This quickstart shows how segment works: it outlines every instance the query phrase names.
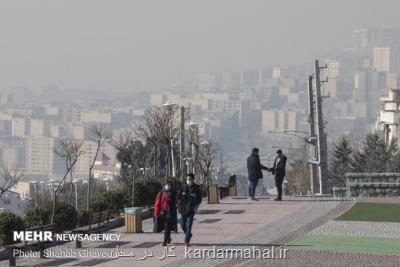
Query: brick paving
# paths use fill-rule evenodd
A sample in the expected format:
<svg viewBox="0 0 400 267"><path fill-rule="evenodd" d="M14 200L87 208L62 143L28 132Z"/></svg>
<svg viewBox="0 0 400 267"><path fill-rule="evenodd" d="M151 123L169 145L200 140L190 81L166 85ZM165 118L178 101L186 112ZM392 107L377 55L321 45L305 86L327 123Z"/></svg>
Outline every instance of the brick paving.
<svg viewBox="0 0 400 267"><path fill-rule="evenodd" d="M262 247L266 245L282 245L302 236L308 232L336 217L351 207L352 202L348 201L316 201L310 202L306 208L297 210L297 211L286 216L272 225L268 225L242 238L237 239L232 242L230 246L222 247L226 248L232 247L232 244L239 244L243 246L235 246L235 248L245 249L254 244L261 244L255 247ZM186 260L174 263L168 266L233 266L240 265L245 262L252 262L251 260L231 259L227 260L217 259L210 259L208 258L201 261L193 259L194 260ZM285 202L274 204L278 205Z"/></svg>
<svg viewBox="0 0 400 267"><path fill-rule="evenodd" d="M331 224L331 220L351 207L354 202L350 199L345 199L321 197L307 197L297 198L291 197L282 202L276 202L270 199L261 199L257 203L246 199L223 199L219 204L209 205L203 203L200 209L216 211L209 213L196 215L193 230L192 248L209 248L215 245L219 248L240 248L247 249L253 246L260 249L265 248L272 244L279 245L284 245L313 231L319 231L334 232L339 226ZM162 239L162 233L157 234L151 233L152 227L151 220L145 220L143 226L144 233L136 234L123 234L120 241L126 241L121 245L122 250L135 251L136 258L120 258L116 259L86 258L79 257L58 266L130 266L245 266L384 266L400 266L400 257L393 256L347 253L308 251L290 250L287 259L277 259L261 260L257 259L245 260L218 260L212 259L192 260L182 260L184 254L183 237L182 232L172 234L173 243L176 247L176 258L168 258L162 261L155 258L162 255L163 247L159 246ZM29 258L31 259L17 259L18 266L38 266L52 263L52 259ZM93 250L110 251L110 249L101 249L96 247L105 242L84 242L82 247ZM155 256L144 261L137 258L143 255L145 251L151 249ZM61 250L74 249L74 244L72 242L56 248ZM342 231L350 231L358 226L348 224ZM113 233L124 233L124 227L113 229ZM215 223L208 224L200 222L211 218ZM388 231L397 234L393 226L387 226ZM373 233L373 227L367 226L365 232ZM233 210L242 211L237 214L229 212ZM390 199L391 203L395 203L399 199ZM0 266L6 266L7 262L2 261ZM384 231L377 234L384 235L388 232Z"/></svg>
<svg viewBox="0 0 400 267"><path fill-rule="evenodd" d="M211 247L214 245L221 246L232 243L235 240L248 236L269 225L274 225L287 216L307 208L312 203L303 201L295 202L276 202L270 199L262 199L256 202L245 199L222 199L219 204L208 205L206 202L201 205L200 210L219 210L212 214L197 214L194 221L192 244L193 248L198 248ZM184 254L183 234L179 228L179 233L172 233L173 245L176 245L176 258L168 258L162 261L156 259L162 255L163 247L159 244L150 248L131 248L145 242L161 242L163 239L163 233L152 233L152 224L151 219L143 222L143 233L133 234L124 234L124 227L118 228L109 232L120 233L122 234L120 241L129 241L129 243L121 246L121 250L135 251L135 257L114 259L102 262L98 261L96 266L103 266L118 265L119 267L136 265L157 266L175 262L183 258ZM27 258L23 259L19 258L17 261L17 266L33 266L37 264L42 264L46 262L51 262L51 259ZM97 246L105 242L83 242L83 249L102 251L110 251L110 249L102 248L97 248ZM78 264L82 264L91 259L79 257L73 261L59 266L69 266ZM70 242L62 246L56 247L51 249L58 250L74 250L74 243ZM138 258L143 256L146 249L151 249L154 253L154 257L142 261ZM199 222L208 219L221 219L214 223L208 224ZM226 214L226 212L232 210L244 210L244 212L239 214ZM1 261L0 266L7 266L7 261Z"/></svg>
<svg viewBox="0 0 400 267"><path fill-rule="evenodd" d="M400 257L394 256L364 254L350 253L326 252L320 252L290 251L287 259L256 260L246 261L236 265L220 265L223 266L239 266L243 267L270 266L282 267L293 266L316 267L326 266L347 267L365 267L369 266L374 267L382 266L387 267L396 267L400 266Z"/></svg>
<svg viewBox="0 0 400 267"><path fill-rule="evenodd" d="M356 221L329 221L329 222L308 233L308 235L340 236L355 236L370 237L387 238L400 239L400 223L382 222Z"/></svg>
<svg viewBox="0 0 400 267"><path fill-rule="evenodd" d="M383 203L395 203L400 204L400 197L356 197L358 198L353 198L354 201L359 202L366 202Z"/></svg>

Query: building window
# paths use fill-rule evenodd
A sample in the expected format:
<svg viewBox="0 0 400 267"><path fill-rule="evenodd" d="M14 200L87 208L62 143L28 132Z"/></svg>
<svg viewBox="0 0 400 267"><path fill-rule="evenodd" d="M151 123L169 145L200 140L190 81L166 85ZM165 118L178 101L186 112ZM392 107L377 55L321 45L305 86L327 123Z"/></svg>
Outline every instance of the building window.
<svg viewBox="0 0 400 267"><path fill-rule="evenodd" d="M11 203L11 199L3 199L3 204L6 205L10 205Z"/></svg>

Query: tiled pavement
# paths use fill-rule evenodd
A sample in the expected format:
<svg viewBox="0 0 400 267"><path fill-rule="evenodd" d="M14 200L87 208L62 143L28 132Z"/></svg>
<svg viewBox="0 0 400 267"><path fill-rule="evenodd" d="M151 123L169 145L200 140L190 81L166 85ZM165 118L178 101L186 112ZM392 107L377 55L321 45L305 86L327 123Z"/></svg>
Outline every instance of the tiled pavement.
<svg viewBox="0 0 400 267"><path fill-rule="evenodd" d="M219 204L209 205L203 202L199 210L217 210L217 212L210 214L196 214L193 229L192 247L206 247L225 245L263 229L268 225L274 225L285 217L300 210L306 209L313 203L305 201L284 201L279 203L269 199L260 199L260 201L256 202L245 199L223 199ZM173 233L172 238L176 246L175 252L177 257L171 257L161 261L154 256L143 261L138 258L144 255L145 248L131 248L145 242L162 242L162 233L157 234L151 233L152 227L151 220L145 220L143 227L144 233L134 234L124 234L124 227L114 229L112 232L123 234L120 241L127 241L131 242L120 247L123 250L135 251L136 257L114 259L103 263L99 262L96 266L107 266L112 265L127 266L147 264L145 266L158 266L171 263L183 258L184 254L183 235L180 229L178 234ZM32 266L46 262L50 262L50 259L43 260L36 258L17 259L17 265ZM96 242L83 242L83 248L93 250L108 251L111 249L103 249L96 247L102 243ZM52 249L65 250L73 250L74 244L71 242L61 246ZM158 256L162 255L163 248L159 245L149 248ZM62 265L71 265L84 262L89 259L77 258L78 259ZM221 219L213 223L198 223L207 219ZM224 213L231 210L245 210L240 214ZM0 262L4 266L6 262Z"/></svg>
<svg viewBox="0 0 400 267"><path fill-rule="evenodd" d="M308 235L340 236L355 236L370 237L387 238L400 239L400 223L384 222L355 221L336 221L334 220L327 223L308 233Z"/></svg>
<svg viewBox="0 0 400 267"><path fill-rule="evenodd" d="M287 259L265 260L255 260L242 263L242 265L235 265L238 266L245 267L267 266L286 267L290 266L319 267L324 266L347 267L376 267L380 266L389 267L396 267L400 266L400 257L396 256L377 255L349 253L327 252L321 252L291 251L290 255Z"/></svg>
<svg viewBox="0 0 400 267"><path fill-rule="evenodd" d="M282 202L275 202L269 199L263 199L257 202L253 202L246 199L223 199L220 204L210 205L203 203L199 210L210 210L215 211L197 214L193 230L192 248L209 248L216 244L218 248L228 247L243 248L255 247L264 248L269 244L281 245L285 244L306 234L329 221L346 210L352 205L352 201L345 201L309 198L289 198ZM86 258L78 257L60 262L59 266L160 266L164 265L171 266L320 266L324 265L329 266L355 266L399 266L400 257L392 256L365 255L328 252L289 251L287 259L263 260L215 260L211 259L195 260L181 260L184 256L183 236L181 232L172 234L172 238L176 247L174 251L177 257L169 257L164 260L160 260L156 258L162 255L163 249L159 243L162 239L162 233L158 234L151 233L152 225L150 220L145 220L143 227L144 233L138 234L123 234L120 241L126 243L120 243L121 250L128 251L134 251L136 257L115 259L107 258ZM52 259L43 260L35 258L17 260L18 266L54 266ZM104 243L94 242L84 242L83 247L90 250L99 251L111 251L111 248L97 248ZM140 261L146 250L153 252L154 256ZM63 246L54 249L73 249L74 243L68 243ZM123 233L125 228L119 228L111 231L117 233ZM198 223L210 219L212 223ZM0 266L5 266L6 262L0 262Z"/></svg>

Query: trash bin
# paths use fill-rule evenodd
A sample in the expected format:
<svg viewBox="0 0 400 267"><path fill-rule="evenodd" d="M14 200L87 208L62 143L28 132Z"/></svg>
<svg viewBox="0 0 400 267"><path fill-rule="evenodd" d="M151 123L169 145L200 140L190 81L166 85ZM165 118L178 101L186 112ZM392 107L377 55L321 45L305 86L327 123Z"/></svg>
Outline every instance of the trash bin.
<svg viewBox="0 0 400 267"><path fill-rule="evenodd" d="M229 181L229 196L237 196L237 192L236 179L236 175L232 175L234 176L230 176Z"/></svg>
<svg viewBox="0 0 400 267"><path fill-rule="evenodd" d="M219 198L218 186L216 185L211 185L209 186L208 187L208 204L215 204L219 202L218 200Z"/></svg>
<svg viewBox="0 0 400 267"><path fill-rule="evenodd" d="M138 233L142 232L142 212L143 208L139 207L131 207L127 208L124 208L125 212L125 232L128 233Z"/></svg>
<svg viewBox="0 0 400 267"><path fill-rule="evenodd" d="M230 189L228 186L222 186L220 187L219 188L219 198L222 199L228 196L231 196L229 195Z"/></svg>

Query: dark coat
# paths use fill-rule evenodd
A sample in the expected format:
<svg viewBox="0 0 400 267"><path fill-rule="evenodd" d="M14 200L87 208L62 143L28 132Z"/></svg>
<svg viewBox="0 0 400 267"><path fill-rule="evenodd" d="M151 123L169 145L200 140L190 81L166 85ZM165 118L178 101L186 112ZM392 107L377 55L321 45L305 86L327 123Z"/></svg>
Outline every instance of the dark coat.
<svg viewBox="0 0 400 267"><path fill-rule="evenodd" d="M276 157L274 163L273 167L270 170L272 173L273 174L281 178L285 177L286 173L285 171L287 158L285 155L282 155L282 156L278 162L279 157Z"/></svg>
<svg viewBox="0 0 400 267"><path fill-rule="evenodd" d="M164 191L160 191L157 195L155 202L154 211L153 224L154 222L153 231L154 232L160 232L164 229L164 225L166 218L164 217L159 216L161 211L163 211L167 214L172 226L172 230L176 232L177 232L177 210L176 206L177 202L177 196L175 192L173 190L171 193L171 197L168 198L166 193Z"/></svg>
<svg viewBox="0 0 400 267"><path fill-rule="evenodd" d="M179 206L178 210L182 215L193 216L194 216L195 212L195 207L200 205L202 198L201 191L199 186L200 185L194 184L190 186L186 184L182 185L181 189L178 194L178 198Z"/></svg>
<svg viewBox="0 0 400 267"><path fill-rule="evenodd" d="M256 154L252 154L247 158L247 162L248 176L249 181L254 181L263 178L263 176L262 169L267 170L268 170L268 168L262 165L260 162L259 156Z"/></svg>

